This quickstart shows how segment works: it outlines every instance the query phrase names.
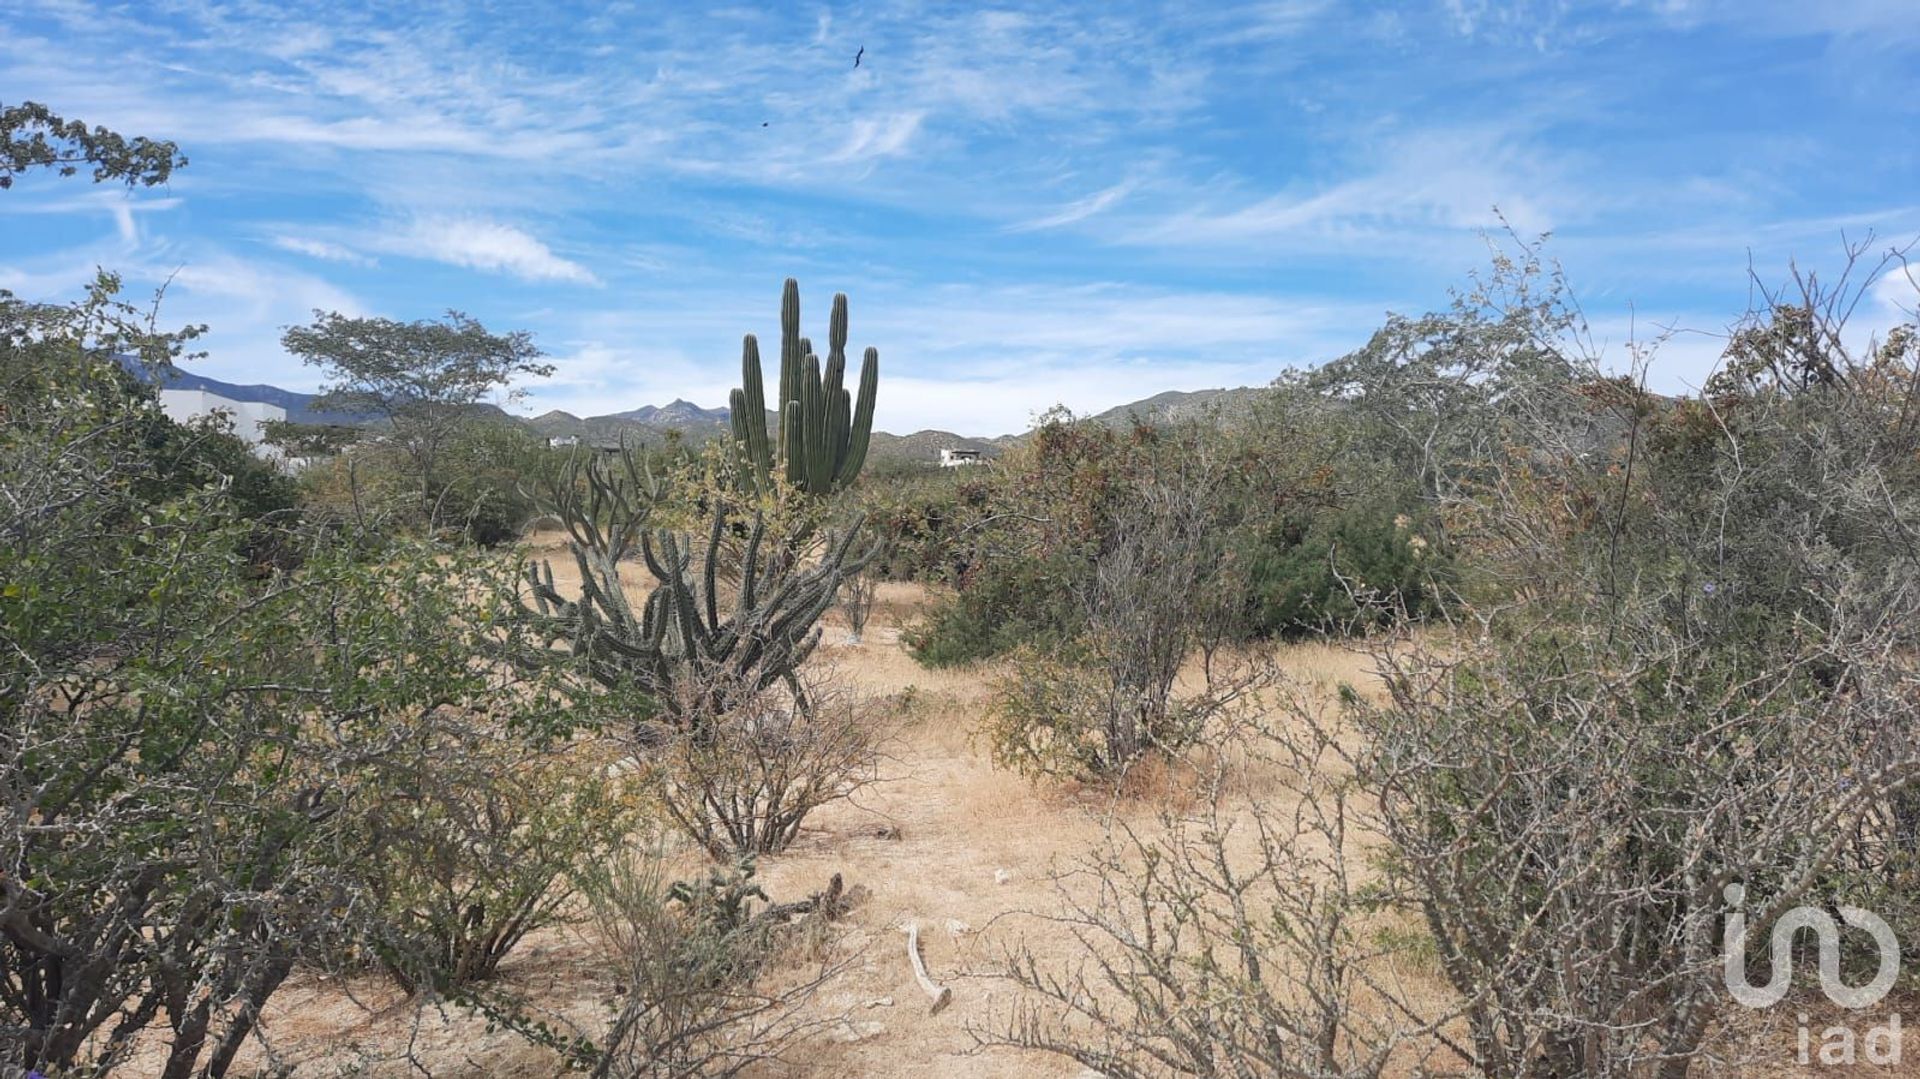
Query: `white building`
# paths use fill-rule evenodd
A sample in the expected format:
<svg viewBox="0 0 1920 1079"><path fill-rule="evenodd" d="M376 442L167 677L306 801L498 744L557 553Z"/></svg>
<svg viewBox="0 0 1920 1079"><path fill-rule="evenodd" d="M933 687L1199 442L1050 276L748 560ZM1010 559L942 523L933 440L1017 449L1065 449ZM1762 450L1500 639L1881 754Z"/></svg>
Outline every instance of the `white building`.
<svg viewBox="0 0 1920 1079"><path fill-rule="evenodd" d="M578 446L581 439L575 435L561 435L548 438L548 444L550 448L562 448Z"/></svg>
<svg viewBox="0 0 1920 1079"><path fill-rule="evenodd" d="M949 449L940 450L940 466L944 468L982 463L983 458L982 451L971 449Z"/></svg>
<svg viewBox="0 0 1920 1079"><path fill-rule="evenodd" d="M177 422L184 423L216 413L225 413L231 420L233 433L251 446L255 453L263 457L277 456L270 447L264 445L264 425L270 422L286 420L285 408L262 402L239 402L201 389L161 389L160 402L164 413Z"/></svg>

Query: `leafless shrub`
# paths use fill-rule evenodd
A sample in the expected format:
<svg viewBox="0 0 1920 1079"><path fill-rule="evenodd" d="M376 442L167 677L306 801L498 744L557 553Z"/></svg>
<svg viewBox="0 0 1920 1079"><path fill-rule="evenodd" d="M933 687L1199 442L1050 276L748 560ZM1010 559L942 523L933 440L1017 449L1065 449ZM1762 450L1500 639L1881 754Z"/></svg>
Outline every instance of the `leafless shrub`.
<svg viewBox="0 0 1920 1079"><path fill-rule="evenodd" d="M830 963L777 971L792 919L830 920L843 912L845 899L836 877L830 890L796 903L771 904L754 880L751 859L697 881L668 882L657 846L631 861L614 861L584 880L608 967L623 989L623 1003L585 1056L596 1079L667 1079L732 1076L755 1064L779 1059L794 1045L835 1020L802 1014L802 1008L838 969Z"/></svg>
<svg viewBox="0 0 1920 1079"><path fill-rule="evenodd" d="M1914 626L1920 623L1920 571L1911 540L1920 524L1912 359L1854 361L1839 323L1849 303L1806 277L1733 335L1725 370L1700 398L1675 401L1647 393L1638 380L1589 372L1568 390L1587 405L1568 421L1564 404L1510 421L1505 452L1442 498L1443 509L1505 599L1479 605L1441 648L1416 645L1380 658L1391 701L1357 709L1367 745L1355 760L1392 846L1401 892L1428 928L1446 976L1465 1005L1469 1038L1449 1044L1475 1072L1499 1079L1581 1075L1684 1076L1731 1050L1722 940L1735 884L1743 887L1749 933L1759 937L1790 906L1833 896L1847 861L1900 842L1896 811L1920 771Z"/></svg>
<svg viewBox="0 0 1920 1079"><path fill-rule="evenodd" d="M1467 1006L1472 1046L1462 1054L1481 1073L1496 1077L1638 1074L1684 1075L1712 1049L1707 1040L1724 1011L1722 932L1732 883L1767 898L1747 909L1755 925L1767 925L1818 882L1870 806L1916 774L1910 722L1888 720L1910 711L1916 681L1870 679L1839 695L1819 684L1817 650L1764 669L1735 669L1704 663L1676 639L1662 655L1642 640L1625 656L1599 633L1572 631L1549 643L1444 658L1418 648L1391 664L1392 704L1366 712L1365 784L1380 800L1379 824L1393 843L1395 865L1438 950L1442 969Z"/></svg>
<svg viewBox="0 0 1920 1079"><path fill-rule="evenodd" d="M846 578L841 587L839 605L848 625L849 643L861 643L876 600L879 582L879 575L871 566ZM884 553L876 552L874 562L884 562Z"/></svg>
<svg viewBox="0 0 1920 1079"><path fill-rule="evenodd" d="M693 732L677 735L649 758L661 777L660 798L673 824L717 859L782 850L796 838L805 819L819 807L848 797L876 778L881 737L878 707L816 672L799 695L774 686L752 695L721 694L737 702L729 712L701 720Z"/></svg>
<svg viewBox="0 0 1920 1079"><path fill-rule="evenodd" d="M1229 755L1217 759L1198 810L1163 814L1155 828L1116 827L1103 847L1057 884L1065 914L1038 915L1050 932L1068 933L1081 945L1081 957L1065 967L1045 964L1024 948L1011 952L1005 973L1026 995L1005 1024L972 1032L980 1045L1031 1049L1062 1055L1113 1079L1159 1076L1233 1077L1261 1075L1323 1079L1379 1076L1398 1053L1410 1060L1430 1054L1429 1038L1447 1016L1421 1017L1405 1003L1411 995L1397 977L1409 962L1412 936L1385 932L1365 843L1365 814L1334 740L1340 732L1319 722L1309 701L1296 697L1286 725L1245 727ZM1245 804L1225 798L1228 786L1243 791L1255 790Z"/></svg>

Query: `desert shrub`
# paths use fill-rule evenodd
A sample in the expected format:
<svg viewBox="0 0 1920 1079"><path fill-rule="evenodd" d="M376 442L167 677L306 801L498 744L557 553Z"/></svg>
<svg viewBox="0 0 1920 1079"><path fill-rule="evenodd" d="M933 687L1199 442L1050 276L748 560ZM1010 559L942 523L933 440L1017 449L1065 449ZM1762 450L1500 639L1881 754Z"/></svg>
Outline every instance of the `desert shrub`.
<svg viewBox="0 0 1920 1079"><path fill-rule="evenodd" d="M784 850L797 836L806 818L820 807L848 797L875 778L881 734L875 707L818 675L809 675L803 691L797 694L783 688L768 688L754 695L728 694L734 702L725 713L707 717L694 727L676 735L660 750L642 749L657 770L659 800L675 826L717 859Z"/></svg>
<svg viewBox="0 0 1920 1079"><path fill-rule="evenodd" d="M1063 414L1048 417L1023 446L1003 457L982 485L968 530L962 569L953 580L954 592L940 599L903 637L919 661L936 666L970 662L1025 644L1047 646L1062 643L1077 634L1085 614L1073 590L1089 578L1128 470L1146 460L1151 430L1142 427L1126 434Z"/></svg>
<svg viewBox="0 0 1920 1079"><path fill-rule="evenodd" d="M478 420L456 428L436 466L439 485L435 518L459 529L470 542L489 547L517 540L538 508L525 491L544 469L550 469L553 456L537 436L511 423Z"/></svg>
<svg viewBox="0 0 1920 1079"><path fill-rule="evenodd" d="M1078 569L1067 556L1048 561L1036 558L988 556L977 560L964 574L957 589L940 597L902 632L902 640L917 661L934 668L963 665L1000 655L1025 645L1049 647L1071 638L1078 628L1079 612L1056 587L1066 568Z"/></svg>
<svg viewBox="0 0 1920 1079"><path fill-rule="evenodd" d="M1211 742L1223 735L1240 708L1270 681L1271 671L1239 657L1203 666L1199 684L1175 693L1174 686L1142 686L1128 674L1115 675L1111 661L1070 648L1048 652L1021 650L1012 657L1008 671L995 682L991 708L978 732L994 764L1030 776L1111 781L1146 754L1176 755L1205 740Z"/></svg>
<svg viewBox="0 0 1920 1079"><path fill-rule="evenodd" d="M1431 511L1416 503L1361 503L1278 518L1262 530L1247 529L1240 540L1241 556L1247 561L1246 584L1250 594L1250 628L1254 633L1288 638L1324 634L1355 634L1401 619L1422 619L1440 612L1452 572L1445 541L1431 522Z"/></svg>
<svg viewBox="0 0 1920 1079"><path fill-rule="evenodd" d="M636 820L636 801L618 775L609 777L613 757L592 742L553 746L507 737L490 722L435 714L370 780L381 785L364 816L368 845L358 865L380 923L374 946L384 968L407 993L444 992L488 977L528 934L557 921L573 892L570 874L624 852Z"/></svg>
<svg viewBox="0 0 1920 1079"><path fill-rule="evenodd" d="M317 519L337 521L363 531L404 531L414 527L417 520L418 494L408 474L404 455L399 448L378 439L370 438L345 447L339 454L310 461L295 477L300 504L307 513Z"/></svg>
<svg viewBox="0 0 1920 1079"><path fill-rule="evenodd" d="M224 485L237 512L246 519L260 519L287 512L297 505L297 488L293 478L276 465L255 454L250 446L233 433L231 420L223 415L206 416L182 425L159 413L149 417L145 435L156 470L155 485L141 495L157 502L209 484ZM134 392L147 393L143 386Z"/></svg>
<svg viewBox="0 0 1920 1079"><path fill-rule="evenodd" d="M1920 616L1920 568L1902 541L1920 518L1909 411L1916 379L1910 362L1850 359L1831 298L1766 312L1734 336L1726 372L1701 400L1669 401L1597 372L1567 389L1567 399L1507 428L1508 449L1440 498L1450 533L1476 574L1503 584L1505 600L1484 606L1449 645L1380 653L1391 703L1355 706L1369 743L1357 772L1374 797L1410 902L1432 933L1441 968L1464 1002L1471 1039L1451 1046L1473 1070L1493 1077L1645 1073L1686 1076L1738 1027L1723 983L1722 926L1737 906L1758 938L1785 909L1899 871L1906 792L1920 774L1912 700L1920 684L1911 627ZM1596 427L1618 436L1595 449Z"/></svg>
<svg viewBox="0 0 1920 1079"><path fill-rule="evenodd" d="M1098 530L1085 536L1081 572L1050 584L1074 612L1074 631L1066 640L1028 655L1001 686L987 734L997 760L1034 772L1113 777L1149 750L1176 748L1199 735L1209 715L1246 688L1207 666L1205 690L1184 696L1174 693L1181 667L1196 648L1212 649L1230 630L1236 598L1229 576L1228 536L1233 508L1227 493L1231 473L1215 460L1212 442L1195 432L1153 436L1123 468L1099 480L1107 488L1098 511Z"/></svg>
<svg viewBox="0 0 1920 1079"><path fill-rule="evenodd" d="M804 900L772 904L756 880L752 858L711 870L705 877L675 881L668 875L665 848L653 841L627 857L611 859L579 875L597 940L603 945L594 966L619 986L619 1001L603 1026L585 1027L557 1016L547 1019L537 1003L494 993L475 994L471 1000L497 1022L557 1051L572 1069L600 1079L677 1079L736 1075L752 1067L780 1063L790 1049L835 1020L802 1011L839 967L825 961L809 969L791 944L796 921L821 924L843 914L849 902L836 876L828 888Z"/></svg>
<svg viewBox="0 0 1920 1079"><path fill-rule="evenodd" d="M1442 969L1464 1001L1473 1038L1466 1062L1490 1076L1605 1074L1659 1066L1665 1074L1682 1074L1702 1053L1726 1002L1720 934L1733 883L1759 898L1746 913L1768 924L1829 868L1843 840L1878 799L1914 775L1913 730L1897 701L1916 687L1911 675L1838 698L1818 678L1823 647L1738 661L1697 655L1680 642L1641 628L1626 644L1597 627L1556 629L1461 660L1417 652L1398 662L1390 678L1392 705L1361 711L1371 746L1362 781L1380 800L1380 822L1418 910L1435 937Z"/></svg>
<svg viewBox="0 0 1920 1079"><path fill-rule="evenodd" d="M495 546L517 538L538 509L525 491L554 469L553 455L532 434L507 422L471 417L449 427L439 436L429 500L424 502L417 461L407 448L386 437L371 435L307 464L298 475L301 503L314 513L351 521L363 528L376 525L395 532L422 533L432 524L449 536L457 535L482 546Z"/></svg>
<svg viewBox="0 0 1920 1079"><path fill-rule="evenodd" d="M1285 723L1242 725L1201 779L1193 811L1164 811L1153 825L1111 830L1099 847L1056 877L1060 914L1033 915L1048 936L1069 935L1080 949L1072 960L1053 963L1018 945L1008 951L1001 973L1021 991L1004 1019L972 1030L980 1045L1045 1051L1116 1079L1167 1076L1223 1077L1251 1075L1373 1077L1433 1055L1429 1038L1450 1016L1408 1010L1395 968L1413 958L1417 942L1384 921L1376 870L1350 841L1367 817L1364 804L1346 777L1336 726L1321 722L1318 703L1290 690ZM1243 809L1223 797L1229 788L1253 793Z"/></svg>
<svg viewBox="0 0 1920 1079"><path fill-rule="evenodd" d="M1219 541L1200 587L1210 594L1209 633L1231 639L1348 624L1350 601L1321 564L1326 539L1335 531L1350 531L1366 550L1368 569L1389 566L1358 507L1382 504L1374 469L1341 431L1342 408L1309 389L1291 386L1266 393L1244 412L1158 426L1115 428L1062 415L1047 416L1024 443L1008 451L987 474L960 483L960 503L943 546L954 567L951 594L942 596L904 636L917 659L934 666L976 661L1026 646L1044 650L1074 639L1086 631L1084 593L1103 559L1111 560L1139 493L1155 474L1179 468L1181 479L1208 492L1208 542ZM1413 495L1396 496L1410 508L1421 505Z"/></svg>
<svg viewBox="0 0 1920 1079"><path fill-rule="evenodd" d="M839 604L840 609L847 622L849 643L857 644L861 642L876 601L880 578L870 562L866 570L852 575L843 584Z"/></svg>
<svg viewBox="0 0 1920 1079"><path fill-rule="evenodd" d="M365 884L367 821L402 790L385 782L401 772L431 773L406 732L447 711L486 709L495 739L559 737L567 720L541 691L499 694L498 670L475 658L500 640L490 597L499 577L460 553L249 517L224 478L186 484L149 439L158 410L149 393L130 392L115 355L171 356L180 340L148 332L148 314L121 305L105 277L79 305L51 309L0 302L0 493L0 581L0 701L11 721L0 729L0 784L13 809L0 824L0 1066L107 1074L122 1066L143 1030L164 1027L163 1076L225 1073L297 961L376 934L380 907ZM264 529L296 557L261 566L247 554Z"/></svg>
<svg viewBox="0 0 1920 1079"><path fill-rule="evenodd" d="M270 684L323 685L335 674L284 631L288 585L258 581L240 553L252 531L223 483L184 484L146 435L168 429L150 393L134 391L114 356L130 352L156 364L177 356L183 338L149 333L146 315L116 299L117 281L105 275L72 307L29 306L0 295L0 505L0 636L9 643L0 653L0 782L12 809L0 823L0 1043L6 1068L111 1070L123 1062L131 1037L157 1021L171 1028L168 1075L229 1060L293 962L286 924L306 924L321 883L297 869L297 855L334 812L328 796L260 769L299 742L298 706L275 707Z"/></svg>
<svg viewBox="0 0 1920 1079"><path fill-rule="evenodd" d="M751 859L701 878L677 881L661 890L659 876L645 873L594 891L595 917L623 972L633 978L632 999L614 1020L602 1051L608 1075L732 1075L749 1064L775 1057L802 1031L793 1008L810 993L805 984L797 991L769 993L754 986L776 952L775 919L758 917L771 903L755 880Z"/></svg>
<svg viewBox="0 0 1920 1079"><path fill-rule="evenodd" d="M884 547L874 563L875 571L885 580L910 580L949 585L968 569L966 530L977 522L992 481L969 473L966 469L917 469L905 475L873 474L871 467L851 494L855 505Z"/></svg>

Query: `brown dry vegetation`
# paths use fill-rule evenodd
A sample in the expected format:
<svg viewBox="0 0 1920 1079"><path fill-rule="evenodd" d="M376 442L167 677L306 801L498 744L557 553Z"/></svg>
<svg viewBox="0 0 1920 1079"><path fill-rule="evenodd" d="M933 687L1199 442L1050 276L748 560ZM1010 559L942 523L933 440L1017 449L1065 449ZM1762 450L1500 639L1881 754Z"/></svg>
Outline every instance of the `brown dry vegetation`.
<svg viewBox="0 0 1920 1079"><path fill-rule="evenodd" d="M996 669L927 670L899 645L900 630L928 600L921 585L882 584L864 645L846 646L844 625L830 619L820 657L863 691L887 700L894 724L882 781L812 816L795 846L761 862L761 880L775 899L797 898L822 888L835 872L866 894L846 918L794 945L785 974L793 978L827 960L845 966L809 1005L810 1014L832 1025L802 1044L789 1061L806 1074L854 1077L1086 1077L1092 1074L1058 1057L1000 1049L981 1051L970 1031L1003 1026L1017 991L995 975L1008 947L1023 946L1043 963L1070 964L1076 944L1024 912L1056 912L1061 901L1052 875L1095 846L1115 823L1151 828L1161 808L1183 808L1182 776L1165 767L1135 775L1122 799L1096 788L1033 782L991 766L974 736L990 698ZM454 1006L421 1008L376 975L348 983L307 972L274 998L259 1038L242 1064L287 1066L294 1076L534 1077L554 1075L557 1056ZM622 991L591 963L596 946L584 925L539 932L502 965L500 982L552 1014L591 1027L603 1021ZM1288 678L1328 694L1343 682L1369 692L1374 678L1368 657L1336 644L1281 645L1275 655ZM905 927L917 921L932 975L953 990L952 1006L932 1015L905 957ZM1780 1069L1743 1069L1740 1074L1792 1074L1793 1016L1784 1015L1759 1059L1783 1061ZM1436 971L1398 970L1410 998L1443 1009L1449 991ZM1867 1066L1818 1069L1821 1075L1885 1075ZM1265 794L1256 775L1234 797L1259 798ZM703 863L697 851L683 854L689 876Z"/></svg>
<svg viewBox="0 0 1920 1079"><path fill-rule="evenodd" d="M888 698L896 725L881 780L848 803L818 811L792 849L762 861L761 879L775 898L797 897L820 889L836 871L869 894L802 963L826 955L850 964L812 1004L823 1015L846 1014L848 1021L806 1045L795 1062L842 1076L1073 1076L1081 1070L1060 1060L1005 1051L978 1052L967 1030L1005 1020L1011 989L989 977L1006 946L1020 940L1043 959L1069 960L1071 947L1018 914L1058 906L1049 871L1096 845L1111 818L1147 825L1167 798L1182 794L1176 776L1142 775L1120 803L1097 789L1034 783L991 766L972 738L991 691L993 668L939 671L922 668L899 645L899 629L926 600L918 585L883 584L864 645L846 646L844 626L830 620L820 656L865 692ZM421 1012L377 977L349 984L304 974L276 997L253 1058L277 1057L301 1076L418 1074L415 1064L438 1076L542 1076L554 1073L554 1056L451 1006ZM616 997L616 986L601 982L588 961L594 945L579 928L539 933L502 965L502 981L563 1016L592 1023ZM1289 674L1328 685L1367 678L1365 658L1334 647L1302 644L1281 652ZM954 991L952 1006L932 1016L906 962L904 930L918 921L927 964Z"/></svg>

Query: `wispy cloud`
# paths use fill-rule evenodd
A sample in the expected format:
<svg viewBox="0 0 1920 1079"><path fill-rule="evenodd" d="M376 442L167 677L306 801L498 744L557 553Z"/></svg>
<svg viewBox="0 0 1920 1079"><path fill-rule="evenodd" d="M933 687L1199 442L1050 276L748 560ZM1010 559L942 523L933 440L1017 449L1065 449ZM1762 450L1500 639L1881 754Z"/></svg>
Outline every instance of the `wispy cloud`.
<svg viewBox="0 0 1920 1079"><path fill-rule="evenodd" d="M365 267L377 266L377 260L353 250L341 244L325 240L279 234L271 239L272 244L279 249L321 260Z"/></svg>
<svg viewBox="0 0 1920 1079"><path fill-rule="evenodd" d="M1080 222L1099 214L1119 203L1134 189L1134 182L1126 181L1109 187L1067 204L1055 212L1027 221L1008 226L1006 231L1015 232L1042 231Z"/></svg>
<svg viewBox="0 0 1920 1079"><path fill-rule="evenodd" d="M0 205L0 212L45 215L98 215L110 218L123 245L130 248L138 247L143 237L139 216L176 209L182 204L178 198L144 196L136 193L111 190L101 190L51 198L11 197Z"/></svg>
<svg viewBox="0 0 1920 1079"><path fill-rule="evenodd" d="M508 274L530 282L554 281L581 284L599 284L598 280L586 267L555 254L546 244L520 228L485 219L469 217L428 217L417 218L404 228L373 241L374 245L391 254L430 259L471 269Z"/></svg>

